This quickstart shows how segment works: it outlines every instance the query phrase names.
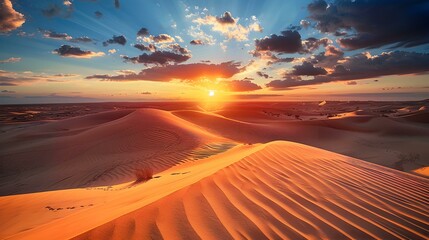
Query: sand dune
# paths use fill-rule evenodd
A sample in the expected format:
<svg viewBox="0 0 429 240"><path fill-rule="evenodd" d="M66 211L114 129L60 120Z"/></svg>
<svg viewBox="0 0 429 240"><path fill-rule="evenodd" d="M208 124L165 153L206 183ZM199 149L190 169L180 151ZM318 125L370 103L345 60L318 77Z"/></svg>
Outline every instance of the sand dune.
<svg viewBox="0 0 429 240"><path fill-rule="evenodd" d="M284 140L298 142L343 154L390 167L410 172L415 169L428 164L429 154L429 149L424 147L429 139L429 129L427 125L411 123L400 118L389 118L365 115L361 116L307 121L284 121L278 120L274 122L249 122L228 118L217 114L186 110L188 111L174 111L173 114L188 121L204 128L211 133L245 143L269 142L275 140ZM416 154L420 156L417 162L401 162L400 166L396 163L402 160L398 157L402 154Z"/></svg>
<svg viewBox="0 0 429 240"><path fill-rule="evenodd" d="M0 181L0 207L0 239L240 239L426 239L429 234L429 180L424 178L359 160L348 156L361 156L364 160L392 167L423 176L427 175L426 159L429 154L427 144L429 129L425 124L401 117L389 118L358 112L334 119L312 120L275 120L263 112L252 113L249 109L234 111L230 109L211 112L192 110L174 110L138 109L113 111L55 121L39 122L4 127L0 136ZM134 170L145 168L154 169L155 178L143 183L135 183ZM242 110L247 113L238 118Z"/></svg>
<svg viewBox="0 0 429 240"><path fill-rule="evenodd" d="M177 117L166 111L150 109L132 111L126 110L103 113L64 120L18 129L14 129L2 134L0 140L0 157L6 161L1 169L2 182L0 189L2 195L67 188L116 184L132 180L134 176L135 169L149 167L156 172L166 169L188 159L194 151L207 144L216 143L222 143L225 139L203 131L198 127Z"/></svg>
<svg viewBox="0 0 429 240"><path fill-rule="evenodd" d="M417 239L426 239L429 234L428 222L429 218L429 181L350 158L306 146L288 142L275 142L267 145L263 150L256 152L202 180L176 192L162 199L79 236L74 239L123 239L124 235L128 239L148 238L155 239L233 239L322 239L400 239L404 238Z"/></svg>
<svg viewBox="0 0 429 240"><path fill-rule="evenodd" d="M113 192L87 190L87 201L94 203L94 207L76 212L16 234L10 233L11 239L19 239L29 237L37 238L49 236L59 239L74 237L78 239L179 239L241 239L245 238L260 239L404 239L426 239L429 233L428 221L429 217L429 181L425 179L323 150L295 143L279 141L261 145L237 147L224 153L203 160L182 165L161 173L159 178L129 189ZM64 190L63 194L77 197L75 192L86 190ZM47 193L42 193L44 201L55 196L54 191L49 198ZM45 210L44 215L54 215L58 213ZM25 198L25 195L18 196L14 199ZM87 219L84 224L79 224L83 219Z"/></svg>

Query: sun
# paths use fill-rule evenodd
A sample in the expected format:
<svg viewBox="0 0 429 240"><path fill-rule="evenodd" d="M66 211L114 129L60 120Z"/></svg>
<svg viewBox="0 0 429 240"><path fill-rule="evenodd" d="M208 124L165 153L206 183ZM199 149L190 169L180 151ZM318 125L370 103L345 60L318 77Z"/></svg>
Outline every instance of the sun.
<svg viewBox="0 0 429 240"><path fill-rule="evenodd" d="M210 96L208 97L213 97L215 95L215 91L213 90L209 90L208 95Z"/></svg>

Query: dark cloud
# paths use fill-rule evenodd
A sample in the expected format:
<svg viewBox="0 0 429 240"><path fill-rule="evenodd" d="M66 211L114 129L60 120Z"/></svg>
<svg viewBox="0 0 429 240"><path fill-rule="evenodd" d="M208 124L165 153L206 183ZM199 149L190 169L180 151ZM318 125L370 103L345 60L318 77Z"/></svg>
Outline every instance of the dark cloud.
<svg viewBox="0 0 429 240"><path fill-rule="evenodd" d="M301 77L297 76L286 76L285 79L281 80L274 80L266 84L267 87L272 89L273 90L285 90L290 89L294 87L301 86L309 85L313 85L313 84L309 82L313 80L302 80Z"/></svg>
<svg viewBox="0 0 429 240"><path fill-rule="evenodd" d="M258 76L266 78L266 79L269 78L269 75L260 71L256 72L256 73Z"/></svg>
<svg viewBox="0 0 429 240"><path fill-rule="evenodd" d="M58 33L53 31L45 30L41 30L43 34L44 39L45 38L59 40L70 40L73 38L70 36L66 33Z"/></svg>
<svg viewBox="0 0 429 240"><path fill-rule="evenodd" d="M217 22L219 22L221 24L234 24L236 21L232 16L230 12L226 11L221 17L216 17Z"/></svg>
<svg viewBox="0 0 429 240"><path fill-rule="evenodd" d="M291 73L292 75L301 76L310 76L323 75L327 74L327 72L324 68L318 67L316 67L311 63L305 61L301 64L303 65L296 65L292 67L294 68Z"/></svg>
<svg viewBox="0 0 429 240"><path fill-rule="evenodd" d="M103 46L108 46L110 44L116 44L125 45L127 41L125 37L122 35L118 36L114 35L112 38L104 42L103 41Z"/></svg>
<svg viewBox="0 0 429 240"><path fill-rule="evenodd" d="M282 32L281 31L281 35L272 34L270 37L266 37L262 39L255 40L256 52L265 51L270 51L278 53L298 53L302 48L301 35L297 31L287 30Z"/></svg>
<svg viewBox="0 0 429 240"><path fill-rule="evenodd" d="M340 64L336 65L333 72L329 76L337 80L352 80L373 78L382 76L393 75L416 74L425 73L429 71L429 53L421 53L398 51L389 52L378 55L372 56L367 53L363 53L355 55L354 56L345 58Z"/></svg>
<svg viewBox="0 0 429 240"><path fill-rule="evenodd" d="M191 56L189 55L181 54L173 52L163 51L158 51L148 54L145 53L136 57L133 57L123 56L123 60L135 63L142 63L146 65L154 64L157 65L165 65L173 63L181 63L187 61Z"/></svg>
<svg viewBox="0 0 429 240"><path fill-rule="evenodd" d="M97 19L98 17L98 19L103 17L103 13L99 11L95 11L94 14Z"/></svg>
<svg viewBox="0 0 429 240"><path fill-rule="evenodd" d="M149 92L145 91L147 92L142 92L139 94L146 95L151 95L153 93Z"/></svg>
<svg viewBox="0 0 429 240"><path fill-rule="evenodd" d="M182 54L189 54L190 52L187 48L181 47L179 44L175 43L173 44L171 44L167 47L169 48L174 52Z"/></svg>
<svg viewBox="0 0 429 240"><path fill-rule="evenodd" d="M93 41L91 38L87 37L77 37L79 38L74 38L70 40L70 42L79 43L89 43Z"/></svg>
<svg viewBox="0 0 429 240"><path fill-rule="evenodd" d="M96 52L81 50L81 49L77 47L73 47L69 45L63 45L59 48L54 50L53 53L57 54L64 57L81 58L90 58L95 57L102 56L105 54L102 52Z"/></svg>
<svg viewBox="0 0 429 240"><path fill-rule="evenodd" d="M0 32L9 32L16 29L20 27L21 27L23 23L24 25L25 19L24 15L14 10L13 7L12 2L9 0L0 0Z"/></svg>
<svg viewBox="0 0 429 240"><path fill-rule="evenodd" d="M146 51L155 52L156 50L156 46L152 44L148 44L148 46L147 46L143 44L135 44L134 47L142 51Z"/></svg>
<svg viewBox="0 0 429 240"><path fill-rule="evenodd" d="M115 9L116 8L120 8L120 1L118 0L114 0Z"/></svg>
<svg viewBox="0 0 429 240"><path fill-rule="evenodd" d="M167 34L161 34L157 36L151 36L151 38L154 42L159 43L167 43L176 41L174 39L174 38Z"/></svg>
<svg viewBox="0 0 429 240"><path fill-rule="evenodd" d="M298 52L303 53L311 53L318 49L321 46L325 46L323 47L329 46L327 45L333 42L330 39L326 38L318 39L311 37L312 38L308 38L303 41L303 46L301 50Z"/></svg>
<svg viewBox="0 0 429 240"><path fill-rule="evenodd" d="M257 90L262 89L260 86L250 81L250 80L245 79L243 80L239 80L225 81L221 82L221 86L222 85L227 89L232 92L246 92L253 91Z"/></svg>
<svg viewBox="0 0 429 240"><path fill-rule="evenodd" d="M308 5L309 17L317 23L316 28L325 33L332 33L336 35L343 35L343 38L338 39L339 43L344 47L348 49L374 48L386 45L393 44L393 47L411 47L429 43L429 13L428 15L429 3L427 0L382 0L372 1L358 0L354 1L346 0L336 0L328 4L325 0L317 0Z"/></svg>
<svg viewBox="0 0 429 240"><path fill-rule="evenodd" d="M336 65L338 61L344 59L344 52L334 46L330 45L329 45L325 47L325 51L313 56L307 60L314 64L317 64L317 66L322 67L331 68Z"/></svg>
<svg viewBox="0 0 429 240"><path fill-rule="evenodd" d="M66 33L59 33L52 31L39 29L42 33L44 38L68 41L76 43L88 43L93 41L91 38L87 37L82 37L74 38Z"/></svg>
<svg viewBox="0 0 429 240"><path fill-rule="evenodd" d="M286 54L297 53L302 54L311 53L318 49L321 46L326 46L333 41L327 38L318 39L314 38L308 38L304 40L301 39L301 36L298 31L294 30L290 30L290 26L288 30L282 31L280 35L272 34L271 36L260 39L255 40L255 51L252 52L253 56L257 57L263 55L267 55L271 56L274 60L279 57L274 55L273 53L282 54Z"/></svg>
<svg viewBox="0 0 429 240"><path fill-rule="evenodd" d="M190 41L190 44L193 45L204 45L204 42L203 41L199 39L197 39Z"/></svg>
<svg viewBox="0 0 429 240"><path fill-rule="evenodd" d="M205 78L215 79L216 78L229 78L242 71L239 63L233 62L226 62L218 64L196 63L189 64L167 65L154 67L142 70L139 74L133 74L112 76L106 75L96 75L85 77L88 79L97 79L115 81L134 81L138 80L155 81L168 82L175 79L177 80L193 82L199 81Z"/></svg>
<svg viewBox="0 0 429 240"><path fill-rule="evenodd" d="M144 37L144 36L148 36L149 34L149 33L148 29L143 27L144 28L142 28L137 32L137 36Z"/></svg>
<svg viewBox="0 0 429 240"><path fill-rule="evenodd" d="M339 81L345 81L367 79L393 75L416 74L427 74L429 71L429 53L421 53L399 51L389 52L378 55L372 56L368 53L363 53L344 58L335 65L332 72L323 76L314 76L314 78L309 80L303 80L295 75L287 74L284 80L274 80L267 84L267 87L274 89L287 89L295 87L321 84L324 83Z"/></svg>

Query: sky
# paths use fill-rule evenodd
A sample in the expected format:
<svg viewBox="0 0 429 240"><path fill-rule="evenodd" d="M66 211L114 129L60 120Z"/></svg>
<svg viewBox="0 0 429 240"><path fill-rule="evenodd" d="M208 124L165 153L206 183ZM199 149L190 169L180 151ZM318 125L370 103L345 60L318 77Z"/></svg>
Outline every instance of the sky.
<svg viewBox="0 0 429 240"><path fill-rule="evenodd" d="M169 0L12 0L0 0L0 104L139 101L278 101L369 100L420 100L429 98L429 1L409 0L335 0L331 1L277 0L210 0L177 1Z"/></svg>

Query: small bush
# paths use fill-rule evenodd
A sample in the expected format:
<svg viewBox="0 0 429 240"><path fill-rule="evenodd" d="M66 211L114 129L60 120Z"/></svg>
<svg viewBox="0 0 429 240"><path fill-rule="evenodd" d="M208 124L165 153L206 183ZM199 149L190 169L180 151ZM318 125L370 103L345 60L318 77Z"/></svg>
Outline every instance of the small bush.
<svg viewBox="0 0 429 240"><path fill-rule="evenodd" d="M153 178L153 169L146 167L147 168L137 169L136 168L135 174L136 178L135 183L140 183L145 182Z"/></svg>

